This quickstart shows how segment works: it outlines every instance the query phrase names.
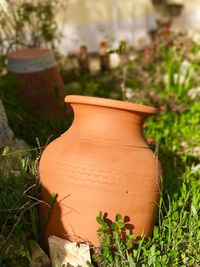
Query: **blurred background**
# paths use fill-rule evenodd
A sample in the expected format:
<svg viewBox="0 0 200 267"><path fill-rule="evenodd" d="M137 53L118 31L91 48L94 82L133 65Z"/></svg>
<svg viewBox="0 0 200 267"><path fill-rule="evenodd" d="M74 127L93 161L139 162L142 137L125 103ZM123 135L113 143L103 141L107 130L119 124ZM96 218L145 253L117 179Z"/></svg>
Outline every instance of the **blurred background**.
<svg viewBox="0 0 200 267"><path fill-rule="evenodd" d="M163 192L153 234L149 239L134 241L130 249L120 240L121 251L116 247L115 254L110 246L106 247L110 259L105 258L102 250L98 251L96 266L142 266L158 267L167 266L199 267L200 257L199 243L200 237L199 225L200 203L199 183L200 167L200 0L33 0L0 0L0 267L14 266L27 267L39 267L37 261L47 257L49 265L50 259L43 254L39 259L35 257L44 233L44 222L39 222L38 211L41 195L35 181L38 181L38 163L41 154L46 145L67 130L73 122L73 111L63 102L66 95L82 95L108 98L153 106L159 110L157 116L148 119L143 126L144 139L159 158L163 169ZM101 262L111 259L110 265Z"/></svg>
<svg viewBox="0 0 200 267"><path fill-rule="evenodd" d="M200 0L142 0L138 1L134 0L103 0L99 1L87 0L59 0L40 1L36 0L32 2L27 0L25 1L19 0L15 1L9 0L10 1L0 0L0 10L1 16L0 23L1 27L0 32L1 43L4 37L7 39L7 46L14 46L14 41L10 33L16 28L18 32L18 39L23 28L24 36L24 45L33 45L33 41L37 44L39 42L40 28L46 36L46 39L50 39L50 35L57 33L61 38L55 41L57 49L64 54L69 53L73 53L78 49L80 45L86 45L89 52L97 51L101 41L108 41L111 47L116 47L122 39L130 45L139 45L140 43L149 42L152 34L157 28L158 23L170 22L174 31L187 31L189 35L200 30ZM39 40L30 40L34 37L33 36ZM37 22L40 18L42 22Z"/></svg>
<svg viewBox="0 0 200 267"><path fill-rule="evenodd" d="M59 25L63 25L61 27L64 38L60 45L61 52L72 52L78 45L85 44L90 52L98 49L99 44L102 40L106 40L113 46L118 45L119 41L124 40L130 45L136 45L142 42L148 42L150 38L151 33L155 31L159 22L171 21L173 29L177 31L186 31L191 34L200 30L200 1L196 0L192 1L188 0L142 0L138 1L134 0L103 0L99 1L87 0L73 0L68 2L66 8L62 11L58 19Z"/></svg>

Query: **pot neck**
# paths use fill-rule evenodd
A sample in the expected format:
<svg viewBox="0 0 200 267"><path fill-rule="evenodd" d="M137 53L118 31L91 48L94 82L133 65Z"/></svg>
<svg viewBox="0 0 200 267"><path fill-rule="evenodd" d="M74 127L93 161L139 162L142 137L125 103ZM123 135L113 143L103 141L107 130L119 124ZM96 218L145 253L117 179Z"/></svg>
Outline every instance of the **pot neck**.
<svg viewBox="0 0 200 267"><path fill-rule="evenodd" d="M85 139L94 139L97 141L101 141L109 143L116 143L124 145L148 147L143 138L142 131L142 126L145 119L147 115L142 113L135 112L127 110L112 108L99 106L83 104L76 103L72 105L74 113L74 120L72 125L66 133L68 135Z"/></svg>

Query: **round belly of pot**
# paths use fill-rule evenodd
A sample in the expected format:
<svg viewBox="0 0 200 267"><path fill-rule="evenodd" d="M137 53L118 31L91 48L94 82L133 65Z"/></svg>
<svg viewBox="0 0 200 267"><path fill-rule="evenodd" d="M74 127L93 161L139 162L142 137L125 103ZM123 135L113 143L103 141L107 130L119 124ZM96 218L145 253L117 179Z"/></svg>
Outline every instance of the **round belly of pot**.
<svg viewBox="0 0 200 267"><path fill-rule="evenodd" d="M98 240L97 233L98 225L96 218L100 212L105 213L108 219L114 220L116 214L120 214L127 217L129 221L128 223L136 236L141 236L144 231L144 235L150 235L152 231L159 201L160 191L160 168L158 160L154 154L145 143L141 134L141 128L146 116L152 115L156 112L154 108L119 101L89 97L69 96L65 100L71 104L74 110L74 121L70 129L61 136L48 145L41 157L39 169L42 186L43 200L49 202L53 193L57 193L58 196L52 208L50 216L46 226L45 236L55 235L75 241L79 240L90 242L98 246ZM41 219L47 213L47 206L42 204L40 208Z"/></svg>

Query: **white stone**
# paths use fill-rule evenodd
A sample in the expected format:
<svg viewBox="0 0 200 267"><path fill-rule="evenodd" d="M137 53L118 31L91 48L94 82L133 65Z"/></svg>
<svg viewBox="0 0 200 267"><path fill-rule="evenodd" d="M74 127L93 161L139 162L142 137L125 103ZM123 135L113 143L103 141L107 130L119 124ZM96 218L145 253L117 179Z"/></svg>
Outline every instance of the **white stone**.
<svg viewBox="0 0 200 267"><path fill-rule="evenodd" d="M13 132L8 125L8 122L5 110L2 102L0 98L0 148L4 147L9 141L13 138L14 134Z"/></svg>
<svg viewBox="0 0 200 267"><path fill-rule="evenodd" d="M68 241L55 236L50 236L48 239L50 256L51 260L52 267L54 267L61 266L65 264L67 266L69 265L75 267L88 267L87 263L85 262L91 262L89 245L83 244L78 245L77 243Z"/></svg>

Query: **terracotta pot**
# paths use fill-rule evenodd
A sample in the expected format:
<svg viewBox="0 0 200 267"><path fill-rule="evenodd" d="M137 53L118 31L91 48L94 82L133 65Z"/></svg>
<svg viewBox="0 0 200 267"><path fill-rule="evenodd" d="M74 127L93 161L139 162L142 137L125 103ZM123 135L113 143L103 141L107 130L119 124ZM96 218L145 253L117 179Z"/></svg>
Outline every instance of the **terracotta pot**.
<svg viewBox="0 0 200 267"><path fill-rule="evenodd" d="M50 115L61 116L65 115L64 108L63 99L65 95L64 86L61 75L60 75L57 64L52 51L48 49L38 48L34 48L30 49L25 49L12 52L8 54L8 61L7 68L10 75L14 75L20 82L21 93L28 105L37 113L45 113Z"/></svg>
<svg viewBox="0 0 200 267"><path fill-rule="evenodd" d="M74 111L74 121L70 129L61 136L48 145L42 154L39 167L40 176L43 186L43 200L49 202L51 193L58 193L57 201L54 206L46 229L46 236L55 235L75 241L77 236L96 245L98 244L98 239L96 233L98 226L96 219L100 211L107 213L109 219L113 220L117 213L130 218L129 224L133 226L135 235L139 236L144 232L147 236L151 235L154 223L160 195L160 165L155 155L144 141L141 130L144 121L148 116L156 114L157 110L152 107L120 101L100 98L81 96L66 96L65 101L71 104ZM41 205L41 216L45 215L45 205Z"/></svg>

